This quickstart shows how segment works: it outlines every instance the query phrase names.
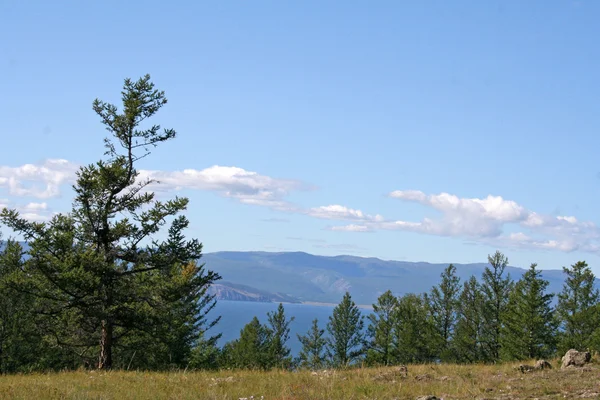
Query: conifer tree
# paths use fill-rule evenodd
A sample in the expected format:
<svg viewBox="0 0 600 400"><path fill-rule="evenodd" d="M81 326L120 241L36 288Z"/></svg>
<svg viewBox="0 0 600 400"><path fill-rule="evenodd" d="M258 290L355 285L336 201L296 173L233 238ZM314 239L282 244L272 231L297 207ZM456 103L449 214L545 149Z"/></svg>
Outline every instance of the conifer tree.
<svg viewBox="0 0 600 400"><path fill-rule="evenodd" d="M324 337L325 330L318 327L318 319L315 318L312 322L311 328L309 330L305 335L301 335L297 334L298 339L302 345L302 348L298 357L298 364L300 368L307 368L313 370L323 368L326 364L326 359L325 354L327 341Z"/></svg>
<svg viewBox="0 0 600 400"><path fill-rule="evenodd" d="M268 328L271 334L269 341L270 354L274 366L281 368L289 368L292 363L292 357L290 357L291 350L286 344L289 339L290 328L289 327L290 323L294 321L294 316L287 320L282 303L280 303L276 312L270 312L267 314L268 318Z"/></svg>
<svg viewBox="0 0 600 400"><path fill-rule="evenodd" d="M508 264L508 260L505 255L498 251L492 256L488 256L488 261L492 268L486 267L483 273L483 282L481 288L483 296L483 311L484 327L482 342L484 346L487 361L497 361L500 357L502 327L503 323L503 317L508 303L508 299L514 284L509 274L504 276L505 269Z"/></svg>
<svg viewBox="0 0 600 400"><path fill-rule="evenodd" d="M202 332L193 347L190 355L190 359L188 364L189 368L199 370L217 370L219 367L219 363L221 356L222 349L217 346L217 340L222 335L216 335L206 339L206 334Z"/></svg>
<svg viewBox="0 0 600 400"><path fill-rule="evenodd" d="M433 287L428 298L429 306L431 311L434 327L436 328L437 340L440 343L438 353L441 360L446 361L452 359L451 350L451 343L458 315L459 297L461 288L460 285L460 279L456 274L456 268L452 263L441 273L441 281L438 286Z"/></svg>
<svg viewBox="0 0 600 400"><path fill-rule="evenodd" d="M551 304L554 295L546 292L549 282L541 278L541 271L537 270L535 262L515 285L514 289L510 295L503 330L502 351L504 358L521 360L546 358L552 355L555 349L557 329L556 321Z"/></svg>
<svg viewBox="0 0 600 400"><path fill-rule="evenodd" d="M480 285L475 277L471 276L469 280L464 283L462 291L459 298L459 315L452 342L452 348L457 361L463 363L472 363L482 361L484 357L484 353L482 344L483 326L484 322L483 317L483 297Z"/></svg>
<svg viewBox="0 0 600 400"><path fill-rule="evenodd" d="M346 367L356 360L363 354L364 340L365 335L363 331L364 325L364 319L359 309L347 291L341 301L334 309L327 325L327 330L329 334L328 341L328 353L333 365L339 367Z"/></svg>
<svg viewBox="0 0 600 400"><path fill-rule="evenodd" d="M188 200L182 197L167 201L156 201L149 185L157 182L142 177L136 168L138 161L150 154L149 149L176 137L175 131L146 123L168 102L163 92L155 89L148 74L136 82L126 78L122 93L122 112L114 105L96 99L92 106L111 136L105 139L106 159L79 168L74 188L75 196L71 212L54 216L48 223L29 222L13 210L2 210L0 221L24 238L30 246L27 260L20 278L21 288L44 300L44 312L55 317L55 323L48 326L58 345L82 349L82 353L95 355L99 369L112 369L114 349L145 344L165 348L164 354L185 360L187 351L177 347L189 343L200 334L197 305L196 300L203 296L204 288L221 277L198 264L203 246L196 239L185 241L182 234L188 223L184 215L178 215L187 208ZM155 237L170 219L172 224L165 241L159 241ZM183 328L170 337L167 327L173 324ZM149 360L155 364L164 364L164 360ZM125 360L121 357L117 364L123 365Z"/></svg>
<svg viewBox="0 0 600 400"><path fill-rule="evenodd" d="M266 370L272 368L272 359L270 353L270 337L271 333L266 326L260 323L256 315L249 323L244 326L240 332L240 337L232 342L227 343L223 350L224 354L221 363L226 366L233 368L246 369L261 369Z"/></svg>
<svg viewBox="0 0 600 400"><path fill-rule="evenodd" d="M432 345L434 338L434 330L432 321L429 317L429 310L424 296L410 293L399 298L394 320L395 324L394 331L394 359L402 363L418 363L432 361L435 355L435 350L436 346Z"/></svg>
<svg viewBox="0 0 600 400"><path fill-rule="evenodd" d="M370 340L367 352L366 360L368 364L377 365L392 365L396 357L394 351L394 328L396 324L398 300L389 289L379 297L376 304L373 304L373 313L368 315L369 324L367 330L367 334Z"/></svg>
<svg viewBox="0 0 600 400"><path fill-rule="evenodd" d="M21 245L12 239L5 242L0 241L0 374L23 372L37 368L38 360L44 357L43 335L37 330L35 315L31 313L33 299L25 293L17 292L11 288L10 278L12 274L17 273L23 266L23 259L24 251Z"/></svg>
<svg viewBox="0 0 600 400"><path fill-rule="evenodd" d="M585 261L580 261L568 268L563 266L563 271L567 276L562 291L558 296L557 312L562 330L560 337L559 349L561 353L573 348L580 351L586 350L593 347L598 335L598 331L600 324L600 312L598 303L600 299L600 292L595 286L595 276Z"/></svg>

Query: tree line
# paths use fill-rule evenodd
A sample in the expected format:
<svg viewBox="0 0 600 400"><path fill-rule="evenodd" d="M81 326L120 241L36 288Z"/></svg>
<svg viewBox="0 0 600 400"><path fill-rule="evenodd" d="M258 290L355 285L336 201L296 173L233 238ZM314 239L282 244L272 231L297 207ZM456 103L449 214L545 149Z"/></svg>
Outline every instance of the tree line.
<svg viewBox="0 0 600 400"><path fill-rule="evenodd" d="M167 102L164 92L156 90L148 75L134 81L126 78L121 94L122 108L95 99L93 109L110 135L104 141L104 159L79 168L73 188L75 195L70 212L57 214L45 222L30 221L13 208L0 210L0 223L27 243L25 248L14 236L0 242L0 373L87 368L111 369L234 368L312 368L428 362L452 362L467 363L549 357L569 349L600 349L600 295L594 284L595 276L583 260L563 270L567 276L556 306L552 306L554 295L546 291L548 285L535 264L515 283L505 271L508 261L500 251L489 257L489 264L480 280L473 277L462 283L451 264L442 273L440 283L428 293L394 296L390 290L381 295L366 319L347 292L335 308L324 330L315 319L307 333L298 337L303 349L297 357L291 356L288 344L293 318L287 318L282 304L276 312L269 313L267 323L262 325L256 317L241 330L239 338L218 348L219 335L208 334L221 317L209 317L217 302L206 290L221 277L201 263L202 245L198 240L184 237L190 221L182 214L188 207L188 198L157 199L151 189L157 182L140 174L136 166L151 154L150 150L177 137L175 131L148 122Z"/></svg>
<svg viewBox="0 0 600 400"><path fill-rule="evenodd" d="M594 285L595 277L588 265L581 261L563 270L567 277L553 307L554 294L547 292L548 283L534 263L516 283L505 271L508 261L505 255L498 251L488 258L489 266L485 268L479 280L474 276L462 283L456 273L456 267L451 264L441 274L439 283L427 293L396 296L389 290L382 294L373 305L373 311L364 317L348 291L330 316L325 329L320 329L316 318L307 333L297 336L303 348L295 359L289 356L289 348L281 347L289 338L289 324L293 319L286 320L281 303L276 314L278 323L274 325L270 314L268 324L261 325L256 317L240 331L240 338L225 345L217 362L220 367L235 368L272 368L276 367L301 368L347 367L351 365L386 366L413 363L448 362L457 363L491 363L503 361L550 358L573 348L579 350L600 350L600 295ZM279 358L260 357L261 355L278 354ZM276 328L284 325L285 331Z"/></svg>

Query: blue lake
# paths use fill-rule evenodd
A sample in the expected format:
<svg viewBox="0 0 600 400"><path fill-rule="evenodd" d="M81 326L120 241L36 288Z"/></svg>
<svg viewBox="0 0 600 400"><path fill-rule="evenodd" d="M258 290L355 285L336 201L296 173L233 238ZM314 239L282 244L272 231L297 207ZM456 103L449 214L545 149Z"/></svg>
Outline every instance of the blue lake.
<svg viewBox="0 0 600 400"><path fill-rule="evenodd" d="M221 315L221 319L218 324L207 333L211 335L218 333L223 334L218 343L220 347L227 342L238 338L241 330L255 315L263 323L267 323L267 312L277 311L278 303L268 303L220 300L216 306L209 314L209 320ZM295 319L290 325L290 337L288 345L291 349L293 355L297 355L301 348L301 345L297 338L296 334L305 334L309 329L313 319L317 318L319 322L319 327L325 329L328 319L332 314L334 306L322 306L299 304L284 304L285 315L288 319L293 316ZM365 309L361 309L361 312L365 317L372 311ZM365 320L365 329L367 324Z"/></svg>

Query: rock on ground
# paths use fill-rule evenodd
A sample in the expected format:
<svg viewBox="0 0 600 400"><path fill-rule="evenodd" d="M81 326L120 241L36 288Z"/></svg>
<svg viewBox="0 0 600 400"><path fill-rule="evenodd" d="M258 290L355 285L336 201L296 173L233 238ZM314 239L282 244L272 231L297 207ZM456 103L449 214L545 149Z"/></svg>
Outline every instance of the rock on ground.
<svg viewBox="0 0 600 400"><path fill-rule="evenodd" d="M574 349L569 349L566 353L562 358L562 362L561 369L567 368L569 366L582 367L587 363L589 363L591 359L591 352L580 352Z"/></svg>
<svg viewBox="0 0 600 400"><path fill-rule="evenodd" d="M534 368L537 369L541 370L546 369L552 369L552 365L546 360L538 360L535 364Z"/></svg>

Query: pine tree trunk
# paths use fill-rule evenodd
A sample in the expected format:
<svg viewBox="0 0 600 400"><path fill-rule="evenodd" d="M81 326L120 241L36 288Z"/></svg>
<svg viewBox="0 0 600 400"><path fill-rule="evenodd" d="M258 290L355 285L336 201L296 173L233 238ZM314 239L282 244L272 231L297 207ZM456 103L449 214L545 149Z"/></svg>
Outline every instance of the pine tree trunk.
<svg viewBox="0 0 600 400"><path fill-rule="evenodd" d="M113 327L111 323L103 319L101 329L100 350L100 354L99 358L98 369L105 370L110 370L112 367L112 347L113 331Z"/></svg>

